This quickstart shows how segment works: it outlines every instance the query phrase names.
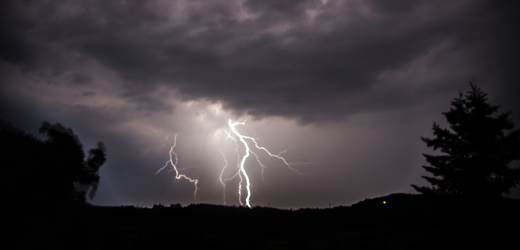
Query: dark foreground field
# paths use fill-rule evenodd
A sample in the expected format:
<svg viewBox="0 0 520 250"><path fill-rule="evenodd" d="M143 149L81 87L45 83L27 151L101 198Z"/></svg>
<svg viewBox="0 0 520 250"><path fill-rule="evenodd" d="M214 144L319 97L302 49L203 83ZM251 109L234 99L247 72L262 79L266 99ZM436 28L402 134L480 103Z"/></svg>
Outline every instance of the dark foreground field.
<svg viewBox="0 0 520 250"><path fill-rule="evenodd" d="M424 249L486 247L497 249L510 248L515 249L520 246L520 200L503 199L485 202L453 199L424 197L419 195L394 194L389 196L366 200L351 206L328 209L313 209L283 210L261 207L251 209L210 205L192 205L187 207L158 205L153 208L118 207L93 207L66 209L25 208L4 212L3 234L3 245L10 249L53 247L55 249L153 249L161 248L174 249L224 248L229 249L413 249Z"/></svg>

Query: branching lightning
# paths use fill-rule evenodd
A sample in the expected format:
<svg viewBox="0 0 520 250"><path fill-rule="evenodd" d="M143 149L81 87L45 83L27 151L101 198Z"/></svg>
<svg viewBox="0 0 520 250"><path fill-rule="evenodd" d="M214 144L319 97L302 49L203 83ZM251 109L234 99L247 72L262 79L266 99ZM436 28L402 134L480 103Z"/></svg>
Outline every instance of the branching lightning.
<svg viewBox="0 0 520 250"><path fill-rule="evenodd" d="M245 184L246 186L247 196L245 200L248 207L251 207L250 199L251 197L251 186L250 179L246 171L245 164L246 160L251 154L255 156L257 161L262 168L261 175L264 182L264 178L263 174L266 167L260 160L258 156L250 147L246 140L253 142L255 148L262 151L266 152L269 156L277 159L282 161L290 170L296 174L301 175L305 174L292 167L292 166L296 164L291 164L283 157L280 155L286 151L283 151L278 154L274 154L264 147L260 146L255 138L240 134L236 128L239 125L245 125L245 121L243 122L233 122L229 119L228 124L230 131L228 134L227 132L228 138L232 139L236 144L235 152L239 155L238 148L238 142L239 140L246 150L244 154L239 162L238 167L239 171L232 177L225 180L233 179L237 174L240 178L238 191L240 204L243 205L241 199L242 182L244 178L246 182ZM224 190L225 188L225 183L222 179L223 168L220 178L220 181L223 185ZM224 153L223 155L226 163L227 163ZM235 135L238 141L232 136Z"/></svg>
<svg viewBox="0 0 520 250"><path fill-rule="evenodd" d="M196 196L198 189L198 179L194 179L190 178L183 174L179 174L179 169L177 168L178 160L178 156L174 150L175 146L176 146L177 134L175 134L174 138L174 142L170 149L169 154L169 159L162 168L161 168L155 173L157 174L163 170L170 165L172 166L172 170L168 172L174 171L175 173L175 179L173 180L177 180L183 178L189 181L194 184L195 189L194 192L194 199L197 200ZM175 157L175 163L173 158L173 157Z"/></svg>
<svg viewBox="0 0 520 250"><path fill-rule="evenodd" d="M268 149L258 144L257 138L242 134L237 130L237 126L246 126L245 121L239 122L234 122L228 119L228 130L223 130L227 136L226 139L230 139L235 145L234 149L236 157L236 169L231 173L231 177L224 178L229 171L230 165L227 159L226 155L220 147L217 148L225 161L220 171L218 178L223 190L223 204L226 205L226 183L238 176L239 179L237 192L240 205L244 206L242 195L243 188L246 192L245 197L245 205L251 209L251 192L252 184L246 168L246 163L249 157L253 155L261 168L261 181L265 183L264 170L268 167L262 163L259 156L258 151L264 151L270 157L280 160L289 170L298 175L306 175L292 166L303 164L314 164L317 162L304 162L290 163L281 155L287 151L285 150L277 154L271 153ZM198 179L193 179L185 175L179 173L178 162L178 156L174 150L176 144L177 134L175 134L174 141L169 152L169 159L164 166L157 171L157 174L169 166L173 167L169 172L175 172L175 180L183 178L193 183L195 188L194 195L195 201L198 188Z"/></svg>

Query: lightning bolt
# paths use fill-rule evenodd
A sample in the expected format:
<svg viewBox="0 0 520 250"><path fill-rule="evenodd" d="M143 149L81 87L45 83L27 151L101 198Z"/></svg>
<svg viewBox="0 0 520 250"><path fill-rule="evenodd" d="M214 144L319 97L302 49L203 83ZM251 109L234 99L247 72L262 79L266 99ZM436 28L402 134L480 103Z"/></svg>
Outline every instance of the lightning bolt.
<svg viewBox="0 0 520 250"><path fill-rule="evenodd" d="M174 150L175 146L176 146L177 134L175 134L174 138L174 142L170 149L169 154L169 159L162 168L161 168L155 173L157 174L163 170L170 165L172 166L172 170L168 172L174 171L175 173L175 180L179 180L179 179L183 178L189 181L194 184L195 189L194 192L194 199L197 200L196 196L198 189L198 179L192 179L189 177L183 174L179 174L179 169L177 168L178 160L178 156ZM174 159L175 157L175 161L174 163Z"/></svg>
<svg viewBox="0 0 520 250"><path fill-rule="evenodd" d="M247 194L247 196L245 200L248 207L251 208L251 204L250 200L251 196L251 186L250 179L246 171L245 164L246 160L251 154L255 156L257 161L262 169L261 175L264 182L263 173L266 167L260 160L257 154L253 151L251 149L247 141L252 141L256 149L261 150L265 152L271 157L275 158L282 161L290 170L296 174L301 175L305 174L292 167L294 164L289 163L285 158L280 155L286 151L283 151L278 154L274 154L264 147L260 146L255 138L240 134L236 128L239 125L245 125L245 121L241 122L232 122L232 120L228 120L228 125L231 131L227 133L228 137L235 141L237 145L235 149L238 156L238 141L244 146L245 150L244 154L239 162L238 167L239 171L232 177L226 180L232 179L238 175L240 179L238 191L239 199L240 204L242 205L241 197L242 185L244 178L246 183L245 183ZM225 184L222 180L222 174L220 177L221 184L222 182L225 189ZM237 141L233 136L231 135L235 135L239 140ZM221 173L223 174L224 168Z"/></svg>
<svg viewBox="0 0 520 250"><path fill-rule="evenodd" d="M225 140L230 139L235 145L234 149L236 156L236 171L231 177L225 178L225 174L230 166L225 154L219 146L218 149L224 160L224 164L221 170L218 178L223 189L223 204L226 205L226 183L238 176L238 200L241 206L244 206L242 195L243 188L246 192L245 197L245 205L251 209L251 190L252 186L250 178L246 169L246 163L249 157L253 155L261 168L261 181L265 183L264 170L268 167L262 163L257 151L264 151L270 157L280 160L289 170L298 175L307 175L292 166L303 164L314 164L317 162L302 162L290 163L281 155L287 151L286 149L277 154L272 153L266 148L258 144L257 139L251 136L241 134L237 129L237 126L246 126L246 120L239 122L234 122L229 118L228 123L229 130L223 130L227 136ZM169 166L173 168L168 172L175 172L175 177L174 181L182 178L194 183L195 190L194 195L195 201L198 189L198 180L191 178L178 172L183 169L178 168L178 156L174 150L176 146L177 134L175 134L173 144L169 151L169 159L162 168L155 173L158 174ZM240 148L244 148L242 155Z"/></svg>
<svg viewBox="0 0 520 250"><path fill-rule="evenodd" d="M243 125L246 123L244 122L240 123L236 122L234 123L230 121L229 119L228 124L231 130L238 138L243 144L245 148L245 153L241 160L239 165L240 179L238 192L239 194L239 199L241 198L242 174L246 180L246 191L247 189L246 205L250 208L251 208L250 201L251 194L250 189L250 181L244 166L246 160L249 156L250 154L250 150L249 146L242 135L236 130L236 126L239 125Z"/></svg>

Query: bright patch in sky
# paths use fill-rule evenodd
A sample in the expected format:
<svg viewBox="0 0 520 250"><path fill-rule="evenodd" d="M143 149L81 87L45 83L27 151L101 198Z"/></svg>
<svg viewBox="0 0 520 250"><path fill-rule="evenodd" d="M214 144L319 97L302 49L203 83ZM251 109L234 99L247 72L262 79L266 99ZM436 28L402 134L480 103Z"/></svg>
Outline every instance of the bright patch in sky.
<svg viewBox="0 0 520 250"><path fill-rule="evenodd" d="M251 200L252 194L251 190L252 186L250 175L250 168L256 167L261 169L260 174L263 184L265 184L264 173L267 167L260 158L269 157L274 158L278 160L295 174L300 175L305 175L295 167L298 165L314 165L319 164L316 160L302 161L294 163L290 163L281 155L289 150L288 149L281 151L277 154L273 153L265 147L258 143L259 139L252 127L246 124L246 118L239 122L228 119L227 127L219 128L213 133L213 138L217 143L216 149L221 155L224 163L221 169L218 179L222 186L223 204L227 204L226 197L226 193L227 183L238 178L238 187L235 189L238 195L238 201L241 206L244 205L251 208L252 204ZM181 180L186 180L193 183L194 193L194 200L197 200L198 180L180 172L196 166L185 166L179 169L179 155L174 151L177 144L177 138L178 134L174 134L173 141L169 153L169 159L162 168L155 173L158 174L167 168L171 167L170 172L175 172L174 181ZM201 107L206 107L206 111L202 111L198 111L196 121L205 123L209 122L206 118L206 112L218 117L221 110L221 103L202 105L193 102L184 103L185 108ZM247 128L245 129L253 135L247 135L243 132L240 132L238 127ZM169 141L170 136L166 136L165 143ZM254 161L248 158L257 159ZM244 195L241 193L245 191Z"/></svg>

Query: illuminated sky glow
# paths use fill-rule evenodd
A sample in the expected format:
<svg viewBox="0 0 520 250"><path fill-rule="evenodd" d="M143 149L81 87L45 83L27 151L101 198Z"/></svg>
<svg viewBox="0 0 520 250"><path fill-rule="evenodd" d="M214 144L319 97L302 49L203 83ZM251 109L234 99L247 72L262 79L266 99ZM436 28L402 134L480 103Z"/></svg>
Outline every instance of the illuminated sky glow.
<svg viewBox="0 0 520 250"><path fill-rule="evenodd" d="M100 186L92 203L100 205L135 205L208 203L234 205L245 204L289 208L347 205L363 199L398 192L415 193L409 184L425 185L422 153L433 153L420 141L421 136L430 136L433 122L447 126L442 113L449 110L451 100L468 89L470 80L488 93L490 103L502 106L501 112L513 111L514 123L520 124L518 38L517 30L519 3L515 1L438 1L328 0L280 1L276 0L186 1L71 1L22 1L6 0L0 10L0 117L35 135L44 120L72 128L86 148L94 147L100 139L107 145L108 161L100 170ZM231 120L248 122L235 128L243 137L235 135L227 122ZM238 171L242 159L245 164L243 172ZM248 158L243 140L251 150ZM196 186L184 177L197 181Z"/></svg>

